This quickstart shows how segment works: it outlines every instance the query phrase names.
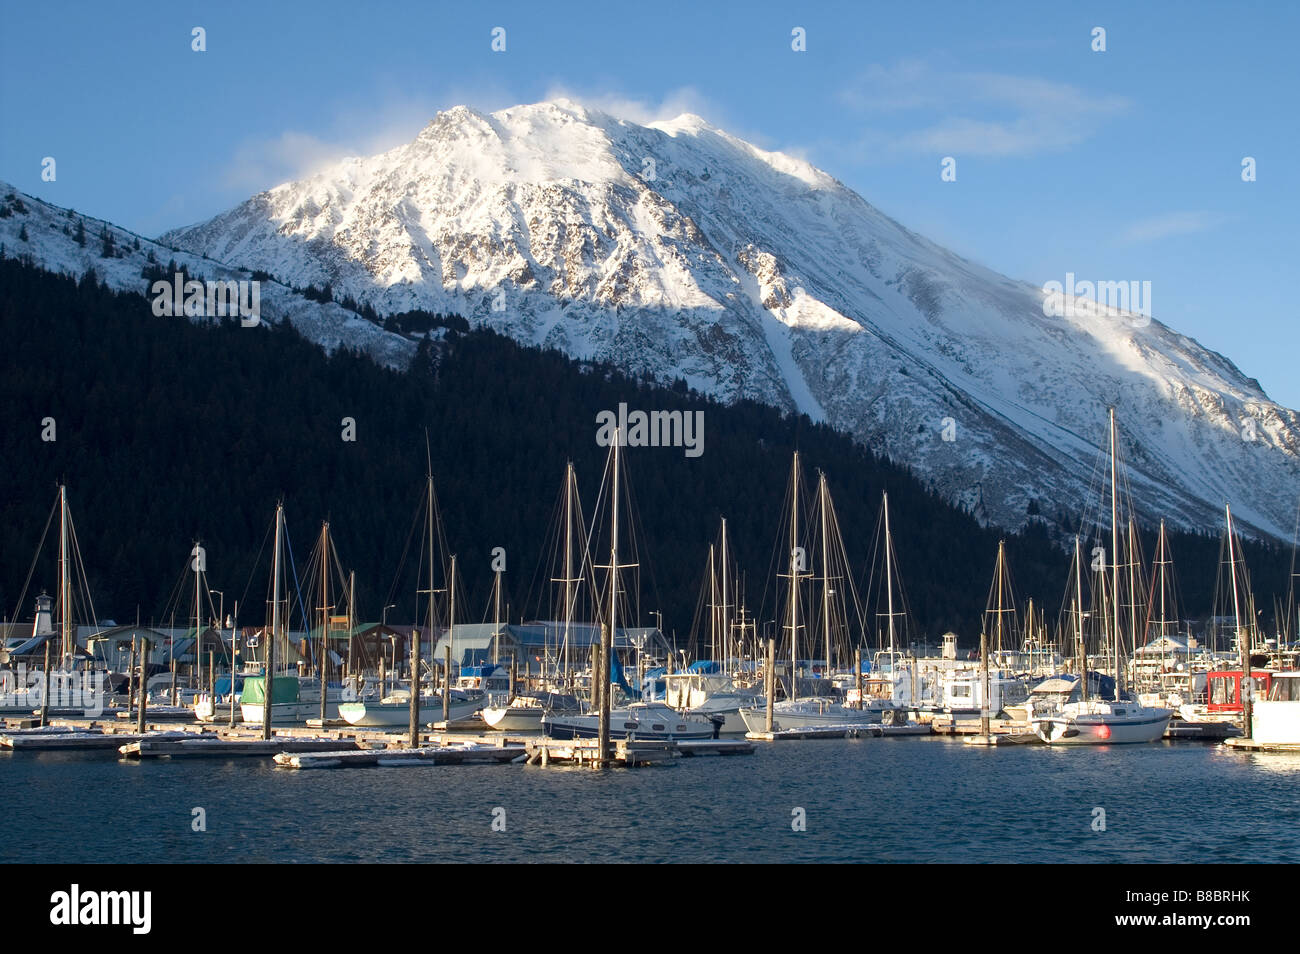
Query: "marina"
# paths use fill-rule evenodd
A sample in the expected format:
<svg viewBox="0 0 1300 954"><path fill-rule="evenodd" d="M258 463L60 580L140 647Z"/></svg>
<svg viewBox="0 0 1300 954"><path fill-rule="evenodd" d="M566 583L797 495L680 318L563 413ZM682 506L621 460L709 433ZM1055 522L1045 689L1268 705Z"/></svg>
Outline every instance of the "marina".
<svg viewBox="0 0 1300 954"><path fill-rule="evenodd" d="M1262 790L1300 773L1300 678L1292 645L1260 630L1230 508L1224 511L1224 649L1199 647L1176 619L1163 528L1150 573L1143 565L1121 479L1114 415L1110 416L1107 480L1090 538L1108 538L1117 560L1087 564L1080 536L1074 538L1062 611L1055 628L1014 590L1005 540L990 553L992 576L976 645L963 656L958 633L942 633L936 655L917 636L896 553L890 498L881 493L875 561L861 591L824 472L808 494L799 452L792 457L778 543L763 634L746 602L732 534L723 519L701 582L693 658L657 625L642 627L637 599L641 564L620 441L611 442L596 513L586 525L572 466L566 467L544 579L551 596L535 619L509 623L501 606L504 568L495 569L488 623L458 623L463 571L445 536L432 474L425 475L413 521L407 586L415 623L400 623L358 621L354 577L343 571L328 521L300 571L295 563L283 504L276 504L268 533L265 623L244 627L213 604L205 549L195 543L174 602L188 629L76 623L75 608L87 605L67 489L61 486L49 523L58 522L57 597L40 594L30 624L9 626L1 668L13 677L0 736L0 770L38 792L54 784L120 790L130 811L147 816L169 796L213 803L225 833L244 832L254 857L273 858L282 850L261 839L256 798L306 800L312 813L346 812L346 828L368 827L356 805L383 803L385 824L401 825L434 773L443 814L467 813L477 804L552 832L548 843L512 828L511 846L462 844L454 860L500 860L556 850L571 859L593 840L623 860L689 860L700 847L669 830L679 815L768 832L762 837L703 838L712 860L763 860L778 832L802 833L811 816L841 839L805 838L823 860L963 860L969 841L954 827L941 850L914 841L885 849L843 827L863 819L852 801L887 789L890 803L915 799L901 819L915 837L929 810L944 814L977 791L1029 814L1028 830L992 816L999 851L1028 852L1028 831L1055 838L1083 803L1049 804L1065 797L1137 808L1152 792L1179 799L1191 773L1207 791L1223 778L1248 778ZM628 848L606 826L631 823L625 807L607 816L591 810L605 791L662 805L634 818L650 840ZM442 848L399 846L389 836L382 860L451 860ZM1104 791L1087 771L1143 777L1135 793ZM300 860L348 860L352 849L310 839ZM1017 802L1016 788L1035 783L1031 802ZM700 798L711 813L670 800Z"/></svg>

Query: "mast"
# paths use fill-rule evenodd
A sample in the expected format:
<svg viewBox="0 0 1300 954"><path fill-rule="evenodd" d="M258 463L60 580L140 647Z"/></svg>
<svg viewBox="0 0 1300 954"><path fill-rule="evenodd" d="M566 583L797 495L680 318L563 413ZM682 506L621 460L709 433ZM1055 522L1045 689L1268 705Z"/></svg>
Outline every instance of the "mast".
<svg viewBox="0 0 1300 954"><path fill-rule="evenodd" d="M824 678L829 680L831 672L831 641L829 555L827 533L827 492L824 472L819 472L819 504L821 527L821 539L823 578L823 626L825 654Z"/></svg>
<svg viewBox="0 0 1300 954"><path fill-rule="evenodd" d="M328 597L328 579L329 523L323 522L321 534L321 592L320 596L321 614L321 627L319 655L319 667L320 697L319 716L323 725L327 716L327 667L329 612L330 608Z"/></svg>
<svg viewBox="0 0 1300 954"><path fill-rule="evenodd" d="M561 583L564 602L562 636L557 635L555 646L556 652L554 670L562 672L562 688L567 691L573 687L572 646L573 611L576 600L575 585L583 580L574 577L573 556L576 521L581 531L581 513L575 513L576 492L576 478L572 462L566 463L563 496L563 517L564 521L563 542L564 551L562 576L549 578L551 583ZM549 638L545 630L542 635L544 644L542 676L545 681L546 669L545 661L549 656ZM586 569L586 549L580 570Z"/></svg>
<svg viewBox="0 0 1300 954"><path fill-rule="evenodd" d="M72 653L71 606L71 585L69 531L69 519L66 486L61 484L59 488L60 500L60 605L61 659L66 661Z"/></svg>
<svg viewBox="0 0 1300 954"><path fill-rule="evenodd" d="M455 622L455 615L456 606L455 602L457 557L454 553L450 558L449 597L448 647L452 650L454 657L454 638L453 634ZM450 687L450 671L448 671L448 678Z"/></svg>
<svg viewBox="0 0 1300 954"><path fill-rule="evenodd" d="M624 437L616 428L612 451L611 538L610 577L610 597L608 626L601 630L601 643L599 684L601 688L598 718L598 765L603 768L609 761L609 737L612 647L616 625L618 586L618 526L620 445Z"/></svg>
<svg viewBox="0 0 1300 954"><path fill-rule="evenodd" d="M202 687L203 679L202 654L201 650L202 638L201 613L201 576L203 569L203 552L199 541L196 540L194 550L194 571L195 575L194 598L195 626L195 646L194 651L198 672L198 683ZM191 677L194 671L193 666L191 670Z"/></svg>
<svg viewBox="0 0 1300 954"><path fill-rule="evenodd" d="M1162 663L1165 651L1163 642L1167 636L1166 630L1167 622L1167 609L1165 600L1166 574L1165 568L1167 559L1166 554L1167 539L1164 520L1160 520L1157 550L1157 557L1155 566L1159 567L1159 584L1158 597L1160 609L1159 623L1162 642ZM1155 584L1153 579L1153 590Z"/></svg>
<svg viewBox="0 0 1300 954"><path fill-rule="evenodd" d="M573 544L573 489L576 481L572 461L567 461L566 468L565 510L565 569L564 590L565 608L564 613L563 684L566 691L572 684L570 652L572 619L574 599L573 588L572 548Z"/></svg>
<svg viewBox="0 0 1300 954"><path fill-rule="evenodd" d="M1109 408L1110 430L1110 461L1112 546L1110 559L1113 583L1112 637L1113 641L1115 676L1115 697L1117 702L1122 698L1123 684L1120 651L1119 589L1120 583L1118 553L1118 507L1117 500L1116 427L1114 407Z"/></svg>
<svg viewBox="0 0 1300 954"><path fill-rule="evenodd" d="M709 583L710 593L709 597L710 617L710 657L716 660L718 656L718 630L719 608L717 602L717 581L715 565L715 553L714 544L709 545Z"/></svg>
<svg viewBox="0 0 1300 954"><path fill-rule="evenodd" d="M1254 687L1251 669L1251 654L1252 646L1248 631L1242 628L1237 581L1234 534L1230 506L1225 504L1233 599L1234 619L1242 671L1240 688L1243 722L1243 736L1247 739L1252 738L1252 701L1251 694Z"/></svg>
<svg viewBox="0 0 1300 954"><path fill-rule="evenodd" d="M492 661L494 665L499 664L499 646L501 623L501 600L502 570L498 568L495 572L494 603L494 624L493 657Z"/></svg>
<svg viewBox="0 0 1300 954"><path fill-rule="evenodd" d="M882 494L883 500L885 531L885 544L886 578L888 626L891 672L894 664L895 639L894 614L892 599L892 539L889 518L888 497L887 491Z"/></svg>
<svg viewBox="0 0 1300 954"><path fill-rule="evenodd" d="M724 516L721 520L721 554L722 612L721 627L723 642L723 672L730 676L729 661L732 657L731 634L731 626L729 610L728 587L728 564L726 519Z"/></svg>
<svg viewBox="0 0 1300 954"><path fill-rule="evenodd" d="M281 554L284 526L283 507L282 502L277 504L275 533L273 555L273 575L272 622L270 638L265 656L266 662L265 666L262 739L268 741L271 737L271 723L276 643L279 637L280 617L280 592Z"/></svg>
<svg viewBox="0 0 1300 954"><path fill-rule="evenodd" d="M432 668L435 664L434 655L435 647L434 608L434 490L431 469L427 476L427 526L429 613L428 629L430 649L430 664Z"/></svg>
<svg viewBox="0 0 1300 954"><path fill-rule="evenodd" d="M347 622L348 632L348 651L347 676L352 678L354 661L353 654L353 636L355 629L354 596L355 590L355 571L349 571L348 618Z"/></svg>
<svg viewBox="0 0 1300 954"><path fill-rule="evenodd" d="M797 607L798 591L797 586L799 567L796 557L798 546L798 502L799 452L795 451L793 456L792 475L792 510L790 566L790 592L791 674L789 699L793 700L797 698Z"/></svg>
<svg viewBox="0 0 1300 954"><path fill-rule="evenodd" d="M1081 563L1080 540L1076 534L1074 560L1075 572L1077 643L1080 656L1082 700L1086 703L1088 699L1088 687L1087 656L1083 624L1081 575Z"/></svg>
<svg viewBox="0 0 1300 954"><path fill-rule="evenodd" d="M1135 524L1130 514L1128 522L1128 548L1130 631L1132 643L1131 649L1132 659L1136 656L1138 633L1137 600L1138 596L1138 574L1140 567L1138 560L1138 548Z"/></svg>

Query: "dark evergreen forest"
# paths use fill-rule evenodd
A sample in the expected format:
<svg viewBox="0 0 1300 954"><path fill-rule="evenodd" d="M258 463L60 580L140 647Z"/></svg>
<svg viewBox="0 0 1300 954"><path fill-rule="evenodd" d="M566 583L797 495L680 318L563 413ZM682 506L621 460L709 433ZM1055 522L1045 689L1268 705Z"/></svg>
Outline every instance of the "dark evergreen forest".
<svg viewBox="0 0 1300 954"><path fill-rule="evenodd" d="M388 602L390 622L414 619L415 582L394 579L424 490L426 430L447 539L458 560L468 601L458 618L475 622L488 616L491 550L500 545L509 556L506 584L512 620L546 614L547 535L567 460L573 459L587 509L595 499L607 452L595 442L597 411L618 408L705 410L705 451L698 459L672 448L629 448L625 458L638 518L641 623L652 624L655 609L681 645L692 627L710 542L725 514L751 613L761 622L776 615L772 566L792 452L801 450L810 491L818 468L826 472L859 588L863 590L884 489L888 490L899 565L916 625L930 640L950 628L976 642L998 543L1004 536L1019 599L1034 597L1055 622L1070 562L1061 542L1078 527L1079 514L1042 514L1018 535L981 527L973 516L944 502L910 473L833 430L755 403L720 406L678 384L665 386L468 328L462 321L414 316L389 324L414 336L433 328L409 373L387 370L348 350L328 355L286 326L241 329L236 320L203 324L153 316L146 298L47 273L11 259L0 261L0 337L5 343L0 381L4 465L0 470L0 608L29 620L34 593L55 588L54 551L47 545L24 606L15 605L61 481L66 482L98 616L162 622L196 538L207 548L210 584L242 603L241 623L261 622L267 574L264 545L277 499L284 499L296 564L302 568L322 521L328 518L343 566L356 572L358 615L377 620ZM1219 533L1171 534L1186 618L1209 615L1219 565ZM1290 548L1249 542L1245 550L1261 608L1286 589ZM55 418L58 439L43 442L41 421ZM356 420L356 441L341 440L345 416ZM1149 560L1155 544L1148 532L1143 545Z"/></svg>

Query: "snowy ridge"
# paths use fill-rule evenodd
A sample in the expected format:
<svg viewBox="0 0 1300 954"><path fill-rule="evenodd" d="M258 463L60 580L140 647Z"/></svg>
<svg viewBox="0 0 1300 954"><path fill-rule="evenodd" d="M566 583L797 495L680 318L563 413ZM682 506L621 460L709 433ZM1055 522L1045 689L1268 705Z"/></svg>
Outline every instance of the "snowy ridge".
<svg viewBox="0 0 1300 954"><path fill-rule="evenodd" d="M147 239L106 221L46 203L0 182L0 208L10 209L9 217L0 217L0 241L7 257L27 259L45 270L79 278L93 268L100 281L115 290L138 293L151 298L152 281L142 276L144 268L165 268L173 260L193 279L251 281L251 270L232 266ZM305 337L331 352L340 346L359 349L379 363L394 367L406 367L415 351L415 343L400 335L392 334L339 305L307 299L278 282L260 282L260 318L264 322L288 321ZM117 252L111 259L102 256L104 229L111 235ZM85 244L80 246L75 237L78 222L85 226ZM20 237L24 227L28 233L25 241Z"/></svg>
<svg viewBox="0 0 1300 954"><path fill-rule="evenodd" d="M690 115L642 126L564 100L483 113L461 106L438 114L410 143L377 156L347 160L318 175L272 189L205 223L167 233L162 241L240 269L261 269L300 286L323 283L385 314L416 308L458 313L513 337L667 379L678 378L725 401L752 398L825 421L906 465L952 500L980 508L992 523L1018 528L1034 500L1048 513L1077 514L1106 434L1106 408L1115 405L1139 515L1187 527L1217 527L1225 499L1246 527L1289 540L1300 486L1300 421L1226 360L1160 323L1117 314L1066 318L1045 317L1041 290L954 255L889 218L827 174L798 159L763 151Z"/></svg>

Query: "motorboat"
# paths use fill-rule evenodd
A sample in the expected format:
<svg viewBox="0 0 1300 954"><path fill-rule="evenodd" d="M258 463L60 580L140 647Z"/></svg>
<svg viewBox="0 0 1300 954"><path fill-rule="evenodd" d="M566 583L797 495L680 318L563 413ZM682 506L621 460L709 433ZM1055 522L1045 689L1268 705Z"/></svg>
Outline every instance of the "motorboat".
<svg viewBox="0 0 1300 954"><path fill-rule="evenodd" d="M722 722L721 718L710 718L678 712L661 703L633 703L610 710L609 735L611 739L663 740L670 741L711 739L716 737ZM598 738L599 718L597 713L563 715L550 712L542 718L542 726L545 736L558 739Z"/></svg>

